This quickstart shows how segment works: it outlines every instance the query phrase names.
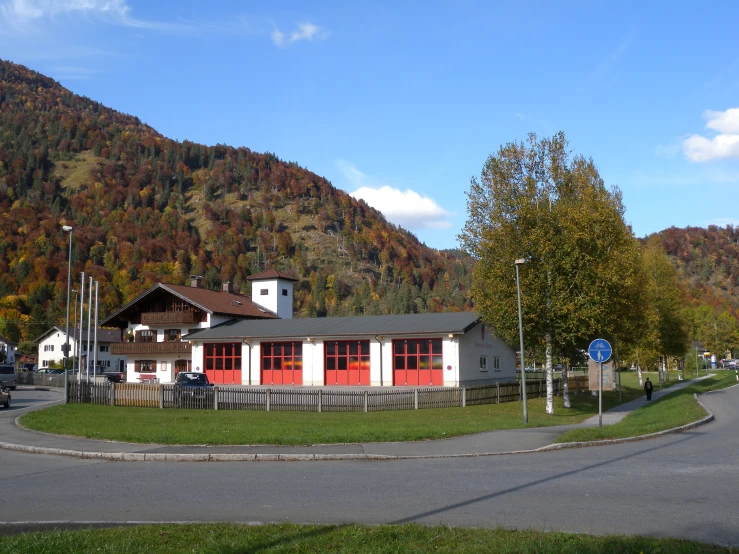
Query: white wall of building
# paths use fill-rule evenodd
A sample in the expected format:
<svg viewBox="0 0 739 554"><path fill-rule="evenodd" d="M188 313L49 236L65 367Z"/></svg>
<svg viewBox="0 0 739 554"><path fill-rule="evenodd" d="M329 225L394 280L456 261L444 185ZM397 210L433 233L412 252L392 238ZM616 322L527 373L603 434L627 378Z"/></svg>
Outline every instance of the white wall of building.
<svg viewBox="0 0 739 554"><path fill-rule="evenodd" d="M479 323L459 338L460 364L460 381L462 385L484 384L494 382L508 382L516 380L515 366L516 362L515 352L500 339L494 336L484 323ZM481 370L481 358L485 358L487 371ZM495 368L497 357L499 369Z"/></svg>
<svg viewBox="0 0 739 554"><path fill-rule="evenodd" d="M48 367L51 362L56 362L60 365L63 361L64 355L64 351L63 347L66 343L66 333L55 329L39 342L38 351L38 369ZM98 352L97 354L98 364L107 369L115 370L119 369L122 360L125 366L126 360L126 355L110 355L110 348L111 343L98 339ZM74 336L70 336L70 354L73 358L77 350L77 341ZM83 351L81 354L83 364L87 354L87 334L84 333L82 343ZM90 357L91 363L94 359L94 333L91 333L90 348Z"/></svg>
<svg viewBox="0 0 739 554"><path fill-rule="evenodd" d="M143 353L130 355L127 364L127 372L126 381L133 383L140 382L141 375L151 375L151 372L135 372L136 361L145 360L153 360L156 364L156 370L154 374L159 383L174 383L176 364L177 360L192 361L190 369L194 370L197 365L195 359L186 353ZM169 324L165 326L151 326L143 324L129 324L128 331L135 336L138 331L151 330L154 334L154 341L158 343L165 342L165 332L170 329L179 329L181 337L187 334L193 329L201 329L208 328L209 322L204 323L182 324ZM202 352L199 364L202 370Z"/></svg>
<svg viewBox="0 0 739 554"><path fill-rule="evenodd" d="M16 349L15 347L4 342L0 340L0 351L5 354L5 359L4 363L9 364L15 364L16 354Z"/></svg>
<svg viewBox="0 0 739 554"><path fill-rule="evenodd" d="M271 279L267 280L251 281L251 297L253 302L275 313L282 319L291 319L293 316L293 285L291 281L280 279Z"/></svg>
<svg viewBox="0 0 739 554"><path fill-rule="evenodd" d="M487 334L483 340L480 324L464 334L443 336L442 341L443 371L443 386L471 385L515 380L515 353L500 340ZM370 348L370 386L393 386L393 337L370 337L352 337L351 340L369 340ZM347 337L326 337L310 341L296 338L281 338L279 342L302 342L303 362L303 386L321 386L325 385L324 347L325 341L347 340ZM242 344L242 385L261 385L261 349L259 340L253 338L250 349L248 344ZM204 368L202 343L193 343L192 358L194 367ZM480 356L487 357L488 371L480 371ZM499 369L494 368L496 356L499 360ZM402 338L431 338L410 335ZM251 380L249 370L251 360Z"/></svg>

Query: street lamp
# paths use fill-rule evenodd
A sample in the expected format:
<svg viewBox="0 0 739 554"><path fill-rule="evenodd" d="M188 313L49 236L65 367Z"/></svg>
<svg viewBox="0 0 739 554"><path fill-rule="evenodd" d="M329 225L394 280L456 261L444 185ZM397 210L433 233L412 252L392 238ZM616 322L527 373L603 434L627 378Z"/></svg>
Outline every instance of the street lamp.
<svg viewBox="0 0 739 554"><path fill-rule="evenodd" d="M77 304L79 292L77 289L71 289L71 291L74 295L74 302L73 317L72 328L75 333L75 340L76 344L73 358L78 362L79 362L78 350L79 344L76 339L77 335L76 333L77 325L77 315L76 317L77 309ZM72 375L74 375L74 364L72 364L72 368L73 372Z"/></svg>
<svg viewBox="0 0 739 554"><path fill-rule="evenodd" d="M64 360L63 369L64 367L64 403L68 402L69 388L69 376L67 372L67 366L69 358L69 351L70 347L69 338L70 302L71 278L72 250L72 243L73 227L66 225L62 225L62 231L69 234L68 274L66 306L66 330Z"/></svg>
<svg viewBox="0 0 739 554"><path fill-rule="evenodd" d="M524 424L528 424L527 401L527 396L525 372L524 347L522 319L521 297L519 271L519 265L523 265L527 261L522 258L515 261L518 306L519 328L520 347L521 367L521 383L522 391L523 413L523 418Z"/></svg>

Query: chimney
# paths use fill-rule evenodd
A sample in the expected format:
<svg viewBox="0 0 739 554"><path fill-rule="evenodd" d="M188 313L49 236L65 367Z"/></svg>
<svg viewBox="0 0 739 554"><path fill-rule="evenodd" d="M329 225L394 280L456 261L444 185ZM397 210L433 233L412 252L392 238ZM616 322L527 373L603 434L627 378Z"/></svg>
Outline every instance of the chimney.
<svg viewBox="0 0 739 554"><path fill-rule="evenodd" d="M227 293L231 293L233 292L231 282L229 281L227 281L222 284L222 291Z"/></svg>
<svg viewBox="0 0 739 554"><path fill-rule="evenodd" d="M194 288L201 288L202 276L192 275L190 277L191 281L190 282L190 286Z"/></svg>

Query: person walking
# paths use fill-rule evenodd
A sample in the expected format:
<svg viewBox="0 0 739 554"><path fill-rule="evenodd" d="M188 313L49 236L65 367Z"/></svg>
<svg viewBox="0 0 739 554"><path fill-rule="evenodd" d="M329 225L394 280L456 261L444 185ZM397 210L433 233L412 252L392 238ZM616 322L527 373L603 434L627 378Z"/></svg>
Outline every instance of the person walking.
<svg viewBox="0 0 739 554"><path fill-rule="evenodd" d="M646 395L648 401L651 401L652 394L653 390L653 386L652 383L648 377L647 376L644 386L644 388Z"/></svg>

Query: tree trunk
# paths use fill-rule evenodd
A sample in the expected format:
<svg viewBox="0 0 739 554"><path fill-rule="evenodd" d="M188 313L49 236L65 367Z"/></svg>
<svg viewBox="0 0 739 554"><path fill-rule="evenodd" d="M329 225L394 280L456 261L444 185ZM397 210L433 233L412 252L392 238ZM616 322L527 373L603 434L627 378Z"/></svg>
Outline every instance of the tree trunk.
<svg viewBox="0 0 739 554"><path fill-rule="evenodd" d="M642 372L638 357L638 348L636 352L637 354L637 359L636 364L638 376L639 385L640 389L643 388Z"/></svg>
<svg viewBox="0 0 739 554"><path fill-rule="evenodd" d="M666 380L668 382L670 381L669 368L669 360L666 354L665 356L665 360L664 364Z"/></svg>
<svg viewBox="0 0 739 554"><path fill-rule="evenodd" d="M552 363L552 337L551 332L549 329L546 333L545 360L546 390L546 413L550 414L554 414L553 397L553 386Z"/></svg>
<svg viewBox="0 0 739 554"><path fill-rule="evenodd" d="M571 403L570 401L568 379L569 377L569 363L563 365L562 375L563 397L564 408L571 408Z"/></svg>

